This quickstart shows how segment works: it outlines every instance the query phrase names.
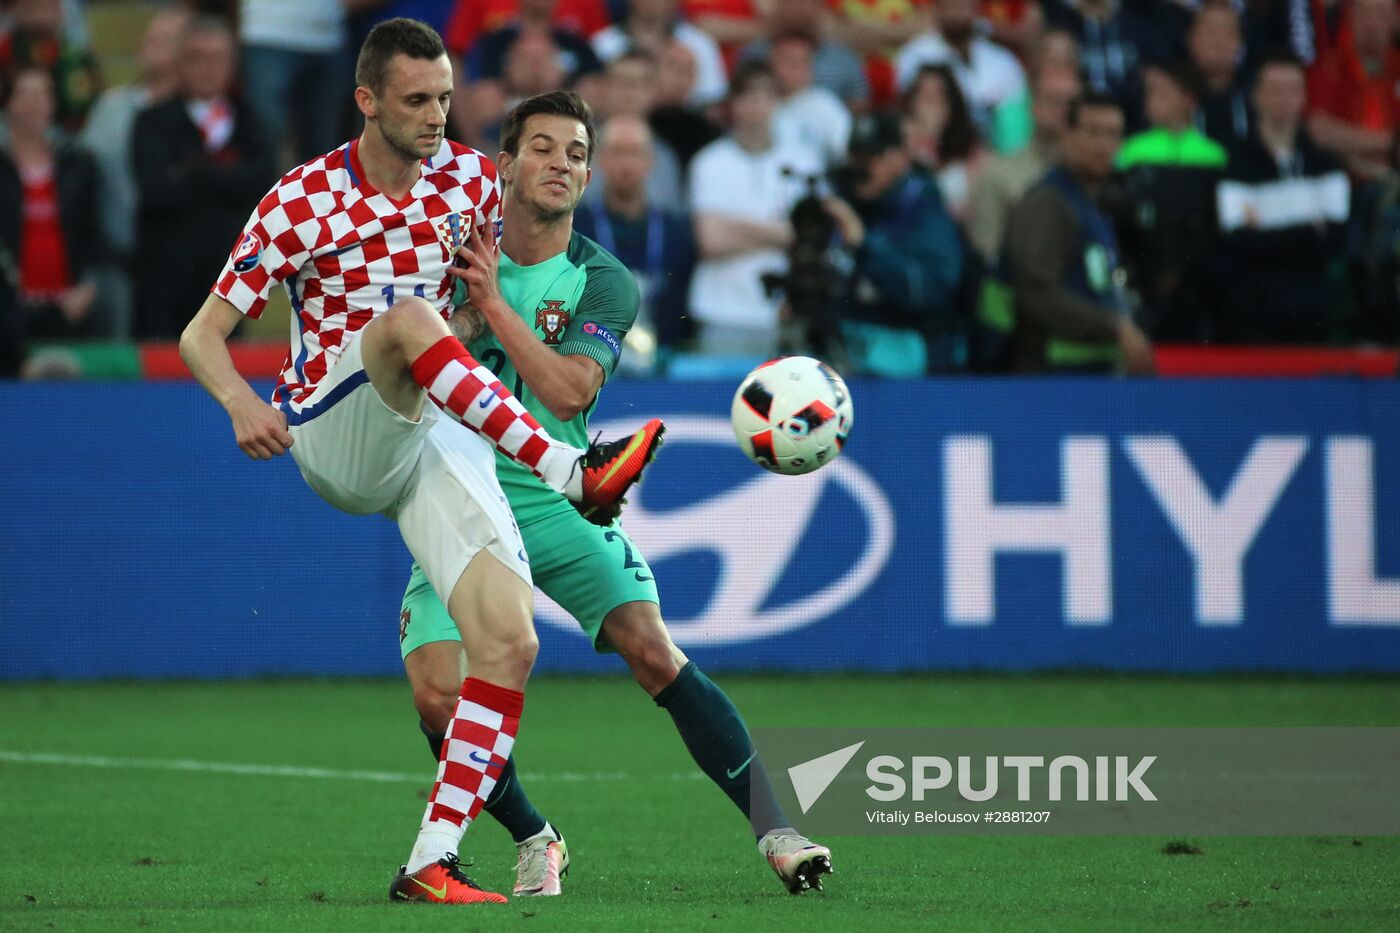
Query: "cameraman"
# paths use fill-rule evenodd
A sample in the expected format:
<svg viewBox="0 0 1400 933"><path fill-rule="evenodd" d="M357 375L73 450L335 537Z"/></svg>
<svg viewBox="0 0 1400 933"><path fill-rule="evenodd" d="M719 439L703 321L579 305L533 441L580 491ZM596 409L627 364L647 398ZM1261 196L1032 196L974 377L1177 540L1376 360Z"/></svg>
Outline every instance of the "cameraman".
<svg viewBox="0 0 1400 933"><path fill-rule="evenodd" d="M963 362L966 343L966 321L959 312L962 279L966 268L964 246L956 224L944 205L935 178L914 169L904 143L901 121L893 114L864 115L854 126L841 187L853 204L857 222L842 217L850 208L833 198L827 205L837 219L846 245L854 250L855 266L842 330L853 371L878 376L911 377L958 368Z"/></svg>

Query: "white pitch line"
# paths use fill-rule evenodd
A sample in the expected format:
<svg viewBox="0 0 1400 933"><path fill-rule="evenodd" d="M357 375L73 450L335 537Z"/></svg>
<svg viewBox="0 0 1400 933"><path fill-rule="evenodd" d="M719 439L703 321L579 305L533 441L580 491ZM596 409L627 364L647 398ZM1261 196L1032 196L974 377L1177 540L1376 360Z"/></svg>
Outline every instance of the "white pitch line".
<svg viewBox="0 0 1400 933"><path fill-rule="evenodd" d="M364 781L380 783L432 784L432 772L413 773L315 768L293 766L204 761L180 759L149 759L20 752L0 749L0 763L78 766L88 768L132 769L198 772L259 776ZM620 782L634 780L693 780L704 777L698 772L666 772L648 775L635 775L622 772L532 772L527 774L529 782L589 783L594 782Z"/></svg>

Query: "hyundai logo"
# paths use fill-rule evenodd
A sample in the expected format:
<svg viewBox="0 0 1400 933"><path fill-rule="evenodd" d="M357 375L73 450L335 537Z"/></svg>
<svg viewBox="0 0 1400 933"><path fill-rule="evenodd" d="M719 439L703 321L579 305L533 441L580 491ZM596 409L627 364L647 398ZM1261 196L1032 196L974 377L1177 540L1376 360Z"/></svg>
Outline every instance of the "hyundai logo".
<svg viewBox="0 0 1400 933"><path fill-rule="evenodd" d="M864 593L879 576L892 554L895 531L893 509L875 482L850 458L840 458L820 470L803 476L780 476L753 469L750 479L713 497L675 509L648 511L636 495L624 513L623 526L653 566L670 557L704 550L718 557L720 564L711 584L712 594L695 617L666 616L667 626L678 643L695 646L720 646L771 637L808 626L834 615ZM766 604L804 540L821 533L821 516L815 513L826 484L834 484L852 499L865 519L864 546L858 557L816 589L776 605ZM677 456L681 445L715 445L734 448L733 431L727 419L692 416L667 417L667 448L662 455ZM539 619L577 634L577 624L560 608L541 594L536 607ZM636 426L614 421L590 427L605 437L622 435ZM659 582L663 610L666 614L667 584L664 574Z"/></svg>

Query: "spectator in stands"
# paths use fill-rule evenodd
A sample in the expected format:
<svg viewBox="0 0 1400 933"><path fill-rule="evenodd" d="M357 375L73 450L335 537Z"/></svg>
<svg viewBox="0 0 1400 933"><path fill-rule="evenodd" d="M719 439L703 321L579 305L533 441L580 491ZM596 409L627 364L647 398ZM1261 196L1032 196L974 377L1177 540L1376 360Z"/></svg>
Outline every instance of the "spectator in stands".
<svg viewBox="0 0 1400 933"><path fill-rule="evenodd" d="M1151 128L1127 139L1117 158L1128 208L1118 230L1129 279L1142 299L1142 320L1153 339L1177 342L1202 342L1211 338L1217 302L1210 265L1215 261L1216 225L1213 211L1216 187L1226 166L1226 150L1195 127L1199 89L1196 73L1186 63L1145 68L1145 106Z"/></svg>
<svg viewBox="0 0 1400 933"><path fill-rule="evenodd" d="M568 86L567 61L549 33L531 31L518 35L506 51L502 74L499 80L486 80L466 86L458 103L450 109L448 117L455 138L486 152L496 151L501 124L507 111L521 100L536 94L552 92ZM589 94L596 98L596 85Z"/></svg>
<svg viewBox="0 0 1400 933"><path fill-rule="evenodd" d="M601 188L601 197L587 199L575 216L575 229L617 256L635 274L641 297L637 320L626 340L629 352L622 357L624 368L636 373L651 373L667 354L691 335L686 313L688 293L695 260L695 245L689 216L677 210L678 202L659 202L647 194L654 140L646 121L635 115L625 114L611 117L600 130L594 178L590 188Z"/></svg>
<svg viewBox="0 0 1400 933"><path fill-rule="evenodd" d="M1248 83L1245 77L1240 18L1229 0L1208 0L1195 11L1187 38L1190 60L1203 82L1196 124L1206 135L1228 149L1245 141L1250 133L1250 113Z"/></svg>
<svg viewBox="0 0 1400 933"><path fill-rule="evenodd" d="M925 66L946 65L956 77L981 135L999 152L1013 151L1025 143L1031 133L1025 79L1021 65L1012 53L979 35L976 26L977 0L940 0L935 15L937 28L915 38L900 50L895 65L900 88L907 93Z"/></svg>
<svg viewBox="0 0 1400 933"><path fill-rule="evenodd" d="M839 20L822 0L773 0L763 21L764 36L751 43L742 50L740 58L744 61L769 60L773 52L773 42L780 37L806 35L812 43L811 63L812 83L832 93L849 108L861 110L869 105L870 91L862 61L849 45L833 35L838 29Z"/></svg>
<svg viewBox="0 0 1400 933"><path fill-rule="evenodd" d="M648 121L659 140L665 142L674 150L683 167L688 167L695 154L720 137L720 130L699 108L691 104L697 72L695 57L690 48L678 40L672 39L658 56L658 79L656 100Z"/></svg>
<svg viewBox="0 0 1400 933"><path fill-rule="evenodd" d="M965 358L967 319L960 302L965 250L955 221L945 209L935 180L915 168L904 140L901 119L895 114L879 113L859 117L851 142L849 168L853 181L850 193L859 223L844 225L846 245L856 252L850 295L843 311L842 330L852 372L891 377L909 377L961 368Z"/></svg>
<svg viewBox="0 0 1400 933"><path fill-rule="evenodd" d="M332 150L343 141L343 106L352 85L353 63L347 50L348 25L343 0L301 0L293 5L282 0L241 0L239 21L246 97L269 140L278 147L291 143L292 165Z"/></svg>
<svg viewBox="0 0 1400 933"><path fill-rule="evenodd" d="M587 40L554 22L559 0L522 0L513 19L483 34L472 45L457 76L459 94L448 116L456 138L487 151L495 152L497 130L512 102L534 94L570 87L590 99L597 99L596 77L602 67Z"/></svg>
<svg viewBox="0 0 1400 933"><path fill-rule="evenodd" d="M1011 211L1028 189L1043 176L1058 159L1060 140L1064 132L1069 104L1081 93L1081 85L1076 72L1057 65L1042 65L1033 75L1032 97L1033 135L1029 144L1016 153L990 159L974 185L970 196L967 228L972 245L990 267L999 262L1008 220Z"/></svg>
<svg viewBox="0 0 1400 933"><path fill-rule="evenodd" d="M656 96L658 68L655 59L648 53L634 49L608 62L598 100L600 105L594 111L607 123L624 116L645 121L650 117ZM652 203L679 206L684 203L685 192L681 167L678 157L666 142L652 138L649 133L646 147L649 170L645 179L647 200ZM604 185L594 184L585 189L584 200L595 201L602 197Z"/></svg>
<svg viewBox="0 0 1400 933"><path fill-rule="evenodd" d="M1274 56L1261 62L1252 96L1257 118L1250 140L1231 154L1229 166L1216 198L1228 256L1230 273L1222 323L1221 339L1237 342L1325 343L1336 323L1338 274L1344 251L1343 227L1350 209L1350 186L1338 160L1315 145L1301 125L1306 99L1306 79L1302 64L1288 57Z"/></svg>
<svg viewBox="0 0 1400 933"><path fill-rule="evenodd" d="M10 27L0 41L0 79L11 81L20 70L31 67L44 68L50 72L56 104L55 119L58 126L76 132L101 90L101 77L96 60L88 48L75 42L65 22L66 14L61 0L15 0L10 6Z"/></svg>
<svg viewBox="0 0 1400 933"><path fill-rule="evenodd" d="M445 45L454 56L466 55L480 37L490 32L507 27L518 20L522 6L521 0L447 0L453 7L443 34ZM606 0L559 0L552 17L553 25L566 30L582 38L588 38L608 26L611 21Z"/></svg>
<svg viewBox="0 0 1400 933"><path fill-rule="evenodd" d="M1008 225L1005 272L1012 288L1015 319L1011 367L1021 372L1060 371L1104 372L1124 368L1131 374L1150 373L1153 367L1151 343L1132 320L1113 226L1099 204L1122 141L1125 118L1116 98L1090 91L1070 104L1059 164L1037 183L1014 209Z"/></svg>
<svg viewBox="0 0 1400 933"><path fill-rule="evenodd" d="M971 189L987 159L966 101L951 67L947 65L930 65L922 68L903 96L901 111L904 119L904 135L915 164L936 177L948 211L960 222L967 217Z"/></svg>
<svg viewBox="0 0 1400 933"><path fill-rule="evenodd" d="M679 17L677 0L630 0L628 17L592 36L593 49L605 63L629 49L638 48L659 57L672 39L685 43L696 60L697 77L689 103L703 105L718 101L725 96L727 82L724 61L718 45L708 34Z"/></svg>
<svg viewBox="0 0 1400 933"><path fill-rule="evenodd" d="M28 339L114 336L93 277L93 269L103 260L105 251L99 218L100 205L96 164L91 155L54 130L56 103L49 69L24 68L16 72L5 89L6 138L0 156L0 267L4 270L5 304L16 298L21 328Z"/></svg>
<svg viewBox="0 0 1400 933"><path fill-rule="evenodd" d="M97 158L102 207L99 214L112 263L97 270L99 287L112 314L115 332L124 336L130 332L132 305L130 263L135 247L138 200L137 184L131 160L134 125L139 112L174 95L178 85L177 58L181 37L190 15L176 6L158 12L151 19L138 50L138 81L104 91L90 112L80 141Z"/></svg>
<svg viewBox="0 0 1400 933"><path fill-rule="evenodd" d="M1339 157L1350 172L1359 179L1375 179L1384 175L1391 140L1400 124L1400 51L1395 48L1396 10L1394 0L1349 0L1351 28L1341 44L1320 59L1310 75L1308 91L1309 118L1308 129L1317 144Z"/></svg>
<svg viewBox="0 0 1400 933"><path fill-rule="evenodd" d="M236 67L235 42L229 26L221 19L199 16L188 23L181 40L178 95L139 114L133 132L133 160L140 200L135 276L137 336L148 339L174 339L204 300L250 211L275 176L270 143L248 106L233 95Z"/></svg>
<svg viewBox="0 0 1400 933"><path fill-rule="evenodd" d="M507 53L519 37L527 33L547 35L558 49L559 65L565 73L568 85L577 88L580 78L601 72L601 64L588 41L571 30L553 23L560 0L520 0L519 16L511 23L482 34L466 55L466 79L473 82L502 80L504 74Z"/></svg>
<svg viewBox="0 0 1400 933"><path fill-rule="evenodd" d="M779 138L789 143L814 150L827 168L844 161L851 130L851 113L834 93L813 83L813 58L816 47L814 40L806 32L795 32L776 37L771 45L770 62L779 96L779 104L774 117L774 131Z"/></svg>
<svg viewBox="0 0 1400 933"><path fill-rule="evenodd" d="M1124 110L1129 130L1135 131L1144 125L1141 69L1146 63L1167 61L1172 58L1172 36L1152 15L1152 6L1145 4L1129 4L1114 0L1041 0L1048 28L1066 30L1076 39L1082 63L1083 77L1089 90L1113 96Z"/></svg>
<svg viewBox="0 0 1400 933"><path fill-rule="evenodd" d="M710 355L769 358L778 350L780 298L765 288L764 275L779 276L787 269L786 249L794 242L790 211L806 189L803 179L821 172L816 152L780 144L772 134L772 117L778 100L771 71L763 63L746 63L737 68L729 89L729 134L702 150L691 165L690 196L700 260L693 278L689 305L699 327L698 349Z"/></svg>

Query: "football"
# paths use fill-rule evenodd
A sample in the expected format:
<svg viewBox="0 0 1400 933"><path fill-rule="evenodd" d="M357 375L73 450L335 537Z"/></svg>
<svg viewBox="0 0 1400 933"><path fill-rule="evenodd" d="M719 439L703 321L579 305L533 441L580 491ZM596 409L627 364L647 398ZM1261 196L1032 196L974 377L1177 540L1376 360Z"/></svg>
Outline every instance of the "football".
<svg viewBox="0 0 1400 933"><path fill-rule="evenodd" d="M731 422L740 448L752 461L771 471L788 475L807 474L834 460L843 449L853 424L853 408L849 390L840 375L828 365L810 357L793 356L773 360L759 366L742 381L731 404Z"/></svg>

